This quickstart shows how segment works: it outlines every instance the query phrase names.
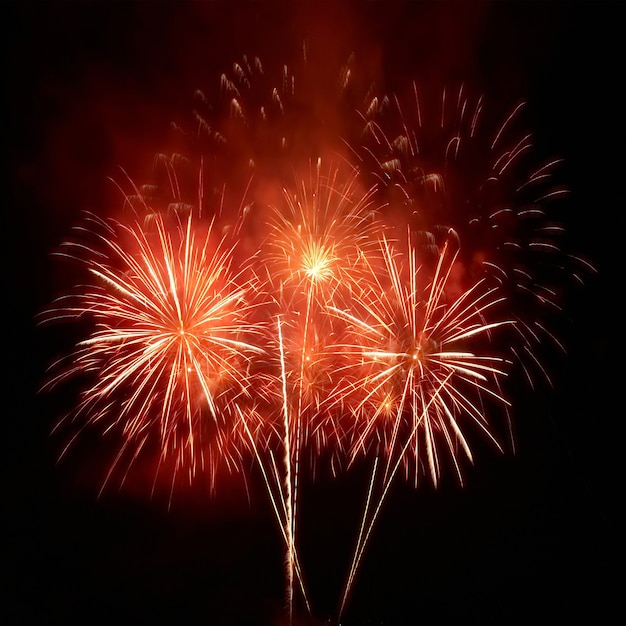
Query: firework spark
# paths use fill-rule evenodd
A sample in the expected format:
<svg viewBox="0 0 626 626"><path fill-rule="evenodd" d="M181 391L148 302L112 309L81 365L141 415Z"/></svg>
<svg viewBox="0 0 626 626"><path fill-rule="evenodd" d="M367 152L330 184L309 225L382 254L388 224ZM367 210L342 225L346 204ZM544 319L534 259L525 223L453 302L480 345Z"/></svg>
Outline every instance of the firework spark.
<svg viewBox="0 0 626 626"><path fill-rule="evenodd" d="M415 481L424 446L429 475L436 486L440 473L437 437L445 441L460 480L462 476L456 453L458 443L471 462L472 455L459 423L459 414L464 414L484 432L488 432L482 397L486 393L504 406L508 404L498 390L497 380L506 374L507 364L503 357L477 354L474 349L477 339L489 340L495 331L512 323L509 319L489 321L505 300L496 287L487 287L483 279L458 295L451 279L458 250L450 253L450 239L445 243L434 268L432 278L419 258L420 251L409 242L407 255L401 258L387 238L381 240L381 265L364 256L363 261L370 273L370 281L361 283L361 292L354 296L350 310L329 307L332 313L347 323L349 342L337 345L336 350L348 355L349 366L343 369L344 379L340 384L342 404L351 405L355 428L352 444L352 457L369 449L371 440L380 441L384 454L389 455L398 447L402 430L408 435L407 444L415 457ZM408 428L401 423L408 418Z"/></svg>
<svg viewBox="0 0 626 626"><path fill-rule="evenodd" d="M546 337L560 346L542 317L560 309L559 293L565 274L581 282L581 259L564 253L563 227L546 209L569 194L551 178L559 159L531 166L532 135L519 129L522 103L495 125L487 124L484 98L472 99L464 89L444 90L434 112L428 110L414 82L405 97L378 93L373 85L361 94L353 58L339 73L333 96L320 92L286 65L273 76L255 56L244 56L220 77L216 107L198 90L193 133L181 132L191 140L193 157L158 155L158 183L137 188L125 199L139 219L129 223L91 217L88 233L97 243L70 243L63 254L78 260L90 277L77 295L63 298L44 315L47 320L88 320L91 332L70 357L55 367L47 388L76 375L86 376L89 384L68 420L84 428L119 432L123 442L104 483L123 465L128 469L147 448L157 448L160 469L172 461L175 475L186 474L189 480L206 467L213 478L220 464L239 470L245 454L257 459L284 541L289 619L293 617L296 584L311 612L298 552L301 475L305 467L314 474L321 458L330 458L332 474L366 456L375 458L363 514L339 612L343 613L370 535L394 479L402 470L416 487L423 476L438 487L448 460L462 485L464 464L472 463L475 434L503 450L491 414L503 414L512 441L510 405L502 386L516 364L532 384L536 370L549 379L536 350ZM341 164L327 165L330 154ZM235 204L226 193L240 196Z"/></svg>
<svg viewBox="0 0 626 626"><path fill-rule="evenodd" d="M516 324L511 326L511 335L507 340L510 358L519 364L532 387L538 375L550 383L550 377L537 355L539 346L548 343L562 351L562 345L550 330L551 322L561 311L564 285L581 283L591 268L585 260L569 252L562 219L569 190L555 181L555 173L563 160L552 157L537 165L533 134L526 130L522 121L526 104L522 101L501 118L489 113L485 98L473 96L464 84L457 89L443 88L439 100L425 98L415 81L404 95L374 93L367 98L359 114L363 122L360 140L354 143L355 156L364 176L373 178L388 204L410 221L413 229L424 231L436 243L453 227L464 244L459 260L471 283L476 276L483 276L506 293Z"/></svg>
<svg viewBox="0 0 626 626"><path fill-rule="evenodd" d="M467 434L468 426L476 428L497 446L486 415L485 402L507 409L509 403L502 395L499 381L506 373L508 364L503 357L480 350L482 343L491 344L494 334L512 322L497 316L504 299L498 289L487 287L484 279L460 294L450 285L458 249L450 252L451 240L446 241L430 274L426 265L420 265L420 251L409 241L406 255L400 255L384 236L380 243L380 259L362 257L370 276L369 281L361 281L360 293L354 295L350 310L330 306L328 311L346 323L346 341L334 347L348 358L335 394L344 409L349 408L353 425L350 443L351 458L373 451L376 460L356 547L340 610L341 615L372 528L399 467L412 468L416 486L420 469L424 467L436 487L441 475L441 449L446 450L462 483L460 455L474 461ZM379 458L386 460L377 495L373 493Z"/></svg>
<svg viewBox="0 0 626 626"><path fill-rule="evenodd" d="M231 273L232 250L213 237L210 224L197 225L190 214L168 220L158 213L145 223L129 226L109 220L89 219L98 235L99 249L75 242L67 245L64 254L84 263L93 281L75 297L62 298L45 316L50 321L64 318L89 320L93 329L88 338L80 342L69 360L70 365L54 373L47 386L54 386L69 377L86 374L93 378L71 418L106 431L120 429L124 444L107 477L107 482L123 457L129 456L131 464L156 434L161 463L173 458L175 475L185 470L191 480L201 466L215 470L219 459L236 468L242 443L241 424L234 407L241 403L250 405L255 402L248 375L253 358L263 352L255 343L261 331L250 322L251 305L245 299L252 286Z"/></svg>

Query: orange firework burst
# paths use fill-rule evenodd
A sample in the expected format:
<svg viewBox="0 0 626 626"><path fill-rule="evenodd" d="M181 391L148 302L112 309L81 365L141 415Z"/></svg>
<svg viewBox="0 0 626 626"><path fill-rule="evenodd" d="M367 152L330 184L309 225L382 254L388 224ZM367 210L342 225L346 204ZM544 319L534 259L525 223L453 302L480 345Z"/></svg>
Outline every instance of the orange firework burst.
<svg viewBox="0 0 626 626"><path fill-rule="evenodd" d="M549 382L549 375L537 355L539 345L548 343L563 348L550 329L553 317L560 312L565 284L580 283L591 268L586 261L567 251L567 241L561 218L569 189L555 181L554 175L563 160L551 157L538 164L533 135L521 121L526 105L523 101L503 116L490 114L485 98L473 96L464 84L457 89L444 88L438 98L424 98L415 82L401 95L372 94L361 109L362 133L355 153L364 176L374 178L382 195L419 229L437 239L453 227L464 245L458 259L469 277L484 276L506 294L516 323L507 342L509 357L520 366L532 386L537 374Z"/></svg>
<svg viewBox="0 0 626 626"><path fill-rule="evenodd" d="M306 178L302 178L295 191L287 187L283 188L283 202L275 208L269 234L264 245L268 287L283 325L282 336L290 398L297 418L293 422L295 428L303 427L303 441L313 441L316 452L324 447L328 437L333 435L335 444L340 443L333 422L329 421L326 409L337 364L337 355L328 348L335 331L325 308L340 298L341 288L357 270L362 253L372 246L378 222L371 198L371 192L362 192L354 171L346 173L341 168L331 167L327 175L322 172L322 163L319 159Z"/></svg>
<svg viewBox="0 0 626 626"><path fill-rule="evenodd" d="M472 461L472 455L463 424L467 422L477 427L495 442L484 410L486 397L505 408L508 404L500 392L499 379L506 374L507 363L502 357L479 352L480 340L489 344L493 333L512 322L497 317L497 311L504 299L496 288L488 288L483 279L458 295L450 282L458 249L451 252L452 241L446 241L432 269L420 263L421 251L409 242L407 255L400 255L386 238L381 238L379 259L362 258L369 273L369 281L362 281L359 293L354 295L349 309L329 308L332 314L346 323L347 340L335 349L346 356L347 364L338 383L337 397L352 413L351 458L378 446L378 453L388 458L388 473L395 462L413 460L416 482L420 467L425 467L435 486L441 474L440 449L442 444L451 457L460 480L462 475L458 457L459 449Z"/></svg>
<svg viewBox="0 0 626 626"><path fill-rule="evenodd" d="M248 373L254 356L263 352L255 343L260 331L250 321L251 306L246 298L253 286L231 273L232 249L213 237L211 224L196 224L191 214L167 218L158 214L132 226L91 218L98 232L99 248L78 243L68 244L65 254L84 262L93 282L76 297L64 298L45 315L48 320L63 318L86 319L93 325L89 337L79 343L67 366L54 374L47 386L53 386L71 376L86 374L93 378L71 418L107 431L117 429L123 434L123 444L106 480L125 457L131 463L157 438L161 464L173 458L175 475L185 469L191 478L201 466L214 470L220 459L237 468L244 440L241 422L244 409L255 404Z"/></svg>
<svg viewBox="0 0 626 626"><path fill-rule="evenodd" d="M220 464L239 471L245 454L257 460L284 541L288 608L292 619L297 584L310 611L298 547L303 467L313 472L328 459L332 473L370 455L375 462L337 622L341 617L368 539L394 479L402 470L415 486L424 477L437 487L450 463L460 483L479 436L502 450L492 413L503 415L512 441L510 405L502 388L513 364L519 365L531 384L537 369L549 378L535 350L547 336L560 347L543 320L546 311L558 312L561 283L567 273L580 282L580 259L562 253L563 227L547 215L545 205L568 194L550 180L558 158L534 167L528 161L533 137L516 126L523 104L483 132L484 99L445 90L430 123L416 84L401 96L379 94L371 84L363 94L351 61L333 82L335 93L298 79L286 64L273 76L255 56L244 56L220 77L218 102L212 106L200 91L195 94L206 110L193 112L198 133L188 132L192 157L158 155L157 183L137 188L124 200L141 219L131 224L91 217L88 232L97 244L69 243L64 254L81 262L90 279L77 295L61 298L44 319L88 320L90 332L68 359L55 365L47 388L80 374L89 381L68 423L120 434L121 445L103 484L121 467L127 471L144 450L157 449L157 476L167 466L190 479L207 468L212 482ZM331 154L342 161L329 166L324 160ZM405 243L395 240L404 229L408 234ZM306 46L299 62L308 65ZM571 273L564 257L577 267Z"/></svg>
<svg viewBox="0 0 626 626"><path fill-rule="evenodd" d="M268 344L274 357L276 374L273 389L278 414L283 424L273 430L281 433L280 447L283 451L283 474L273 465L273 485L266 481L287 544L288 602L292 606L294 572L296 572L306 600L296 553L296 533L301 465L304 450L309 451L312 468L322 451L329 451L333 465L343 447L344 436L337 429L337 423L327 410L337 368L337 355L327 349L334 335L333 318L327 315L326 307L335 301L339 287L354 271L364 250L371 245L377 222L370 193L362 190L355 172L350 168L330 167L327 174L323 172L321 158L309 166L308 175L298 179L295 189L285 185L282 190L282 200L275 205L267 236L262 246L267 296L271 301Z"/></svg>
<svg viewBox="0 0 626 626"><path fill-rule="evenodd" d="M504 299L497 287L489 288L483 279L461 293L451 280L458 249L451 251L453 244L450 234L430 269L409 236L407 253L399 254L385 236L380 239L380 256L372 258L361 257L365 268L359 291L354 290L349 309L328 306L329 312L345 323L345 340L334 347L347 358L334 394L345 413L348 409L352 423L349 446L351 459L373 451L375 460L363 517L339 612L342 614L369 537L390 487L400 467L413 468L415 485L421 471L425 471L436 487L441 475L441 449L446 450L462 483L460 456L464 455L471 463L473 459L466 426L476 427L499 448L485 410L487 400L507 410L508 403L500 391L500 379L506 375L507 363L504 358L483 350L482 343L490 344L493 334L512 322L500 318L497 311ZM386 467L377 484L378 464L381 459Z"/></svg>

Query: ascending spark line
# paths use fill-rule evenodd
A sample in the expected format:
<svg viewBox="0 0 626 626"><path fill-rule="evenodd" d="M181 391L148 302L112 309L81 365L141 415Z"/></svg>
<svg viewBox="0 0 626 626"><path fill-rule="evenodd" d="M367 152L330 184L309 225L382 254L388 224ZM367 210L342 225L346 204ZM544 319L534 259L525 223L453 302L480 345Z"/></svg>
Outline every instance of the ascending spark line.
<svg viewBox="0 0 626 626"><path fill-rule="evenodd" d="M377 469L378 457L376 457L371 476L366 503L359 534L340 607L338 615L338 622L340 622L346 603L347 599L352 587L356 573L375 523L396 473L406 452L430 407L453 374L451 371L441 382L438 389L432 396L427 405L423 408L421 417L415 422L413 428L397 458L396 462L390 474L386 474L382 492L364 534L363 530L370 507L370 502L375 476Z"/></svg>
<svg viewBox="0 0 626 626"><path fill-rule="evenodd" d="M283 539L288 546L290 545L289 530L289 524L284 521L287 516L287 508L286 499L281 488L278 489L278 494L282 511L282 516L278 506L277 498L272 490L270 480L265 466L255 440L250 430L240 407L236 406L235 409L238 412L260 468L270 499ZM293 567L296 573L308 612L311 614L311 608L304 585L302 571L297 554L294 549L292 556ZM276 483L280 486L280 474L278 470L273 452L270 450L271 465ZM290 605L290 623L292 618L291 603ZM291 598L294 594L290 593Z"/></svg>
<svg viewBox="0 0 626 626"><path fill-rule="evenodd" d="M345 603L355 575L356 569L357 554L359 554L358 560L360 560L360 551L359 549L362 544L363 538L363 533L367 519L370 503L379 457L374 458L374 462L365 505L355 549L355 554L351 568L346 582L346 586L339 612L338 621L339 622L344 609ZM367 534L368 536L371 529L368 529ZM367 536L365 540L367 542Z"/></svg>
<svg viewBox="0 0 626 626"><path fill-rule="evenodd" d="M283 344L281 321L280 314L277 317L277 327L279 342L279 346L281 370L282 392L283 408L284 444L285 483L286 497L283 497L286 505L286 519L285 524L286 528L287 556L286 560L288 588L287 589L287 599L289 608L290 622L291 622L293 610L293 579L295 546L294 537L292 491L290 430L289 419L289 412L287 398L286 373L284 349Z"/></svg>
<svg viewBox="0 0 626 626"><path fill-rule="evenodd" d="M295 451L293 481L293 500L291 524L292 524L292 529L291 533L295 552L295 543L297 511L298 495L298 483L300 459L302 417L302 405L303 395L304 373L311 306L313 291L313 285L310 283L307 295L307 305L302 349L301 353L300 372L298 390L298 408L296 416ZM286 377L285 373L284 354L284 350L282 342L282 334L279 332L281 355L281 361L283 384L283 398L286 429L288 422L288 415L286 411L287 403Z"/></svg>

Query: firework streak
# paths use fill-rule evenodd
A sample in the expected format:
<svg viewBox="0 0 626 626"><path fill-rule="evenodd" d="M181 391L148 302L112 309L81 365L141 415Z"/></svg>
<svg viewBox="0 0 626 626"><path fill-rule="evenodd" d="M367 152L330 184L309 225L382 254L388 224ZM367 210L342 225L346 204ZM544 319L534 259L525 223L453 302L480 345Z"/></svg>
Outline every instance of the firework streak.
<svg viewBox="0 0 626 626"><path fill-rule="evenodd" d="M307 608L311 611L297 549L302 472L326 464L335 475L365 456L374 459L364 512L338 615L343 612L370 534L394 479L401 474L417 486L422 476L437 486L449 465L462 485L464 463L473 462L472 440L478 437L501 451L512 438L511 406L505 392L507 378L518 369L533 386L537 373L548 379L537 350L547 337L559 347L546 322L560 308L559 297L566 276L579 282L588 265L563 249L563 228L547 210L568 193L550 181L558 160L530 166L531 136L518 130L523 105L518 105L498 123L491 123L482 98L471 98L464 89L445 90L430 110L413 82L404 96L383 94L370 87L359 97L352 61L341 70L336 94L315 94L305 80L300 94L295 74L284 65L274 82L258 59L244 57L221 77L217 105L199 91L193 136L188 155L157 156L154 183L125 192L124 218L89 216L59 253L76 260L87 276L83 285L54 303L44 314L45 321L68 319L87 324L87 334L69 357L53 365L46 389L79 375L87 381L77 406L63 421L76 426L72 442L87 428L119 435L122 442L102 486L119 470L125 476L142 452L158 450L156 477L167 472L191 480L200 472L208 473L212 485L221 468L243 472L247 457L258 461L286 546L287 603L291 620L297 584ZM330 103L346 120L339 128L323 122Z"/></svg>

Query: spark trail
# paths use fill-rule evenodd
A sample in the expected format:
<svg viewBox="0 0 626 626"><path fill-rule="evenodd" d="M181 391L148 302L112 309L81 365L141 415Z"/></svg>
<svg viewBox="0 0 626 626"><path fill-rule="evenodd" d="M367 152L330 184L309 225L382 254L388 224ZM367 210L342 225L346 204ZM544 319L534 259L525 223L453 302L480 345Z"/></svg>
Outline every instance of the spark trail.
<svg viewBox="0 0 626 626"><path fill-rule="evenodd" d="M337 358L328 348L329 339L333 336L332 319L326 312L326 307L333 301L340 284L352 272L364 248L370 245L375 219L369 192L362 192L353 172L334 166L324 172L322 160L318 159L309 169L308 175L298 179L295 191L287 185L283 189L283 202L275 207L265 247L265 268L267 272L267 289L275 304L277 336L268 338L268 343L275 346L272 352L279 355L279 374L276 395L283 417L283 447L285 455L284 499L285 503L284 534L287 540L288 590L290 613L293 602L293 586L299 506L300 476L304 451L310 452L312 464L322 450L330 449L334 458L342 444L342 436L327 409Z"/></svg>

